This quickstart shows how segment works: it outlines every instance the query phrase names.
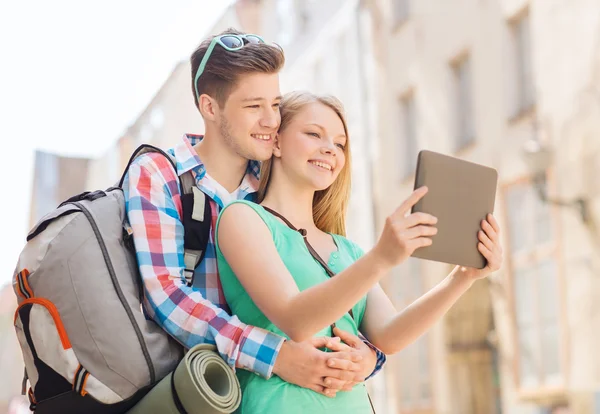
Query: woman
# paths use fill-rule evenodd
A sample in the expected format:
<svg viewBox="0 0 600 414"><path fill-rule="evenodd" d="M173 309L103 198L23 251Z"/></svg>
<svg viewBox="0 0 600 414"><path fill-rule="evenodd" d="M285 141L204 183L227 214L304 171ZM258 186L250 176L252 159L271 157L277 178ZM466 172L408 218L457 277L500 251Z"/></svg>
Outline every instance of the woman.
<svg viewBox="0 0 600 414"><path fill-rule="evenodd" d="M417 189L386 221L381 237L373 249L364 255L356 244L345 238L345 217L350 191L350 157L348 132L341 104L334 98L296 92L285 96L281 104L281 126L275 145L273 158L263 164L258 198L261 205L243 201L230 204L222 211L217 224L217 258L225 297L233 312L246 323L264 328L297 341L303 341L313 336L335 336L332 325L356 335L359 331L386 354L398 352L414 341L435 323L475 281L498 269L502 260L498 224L492 215L482 222L478 247L489 263L485 269L457 268L439 284L406 309L398 313L377 282L393 267L401 263L417 249L432 244L431 236L436 233L436 218L423 213L409 214L411 207L426 194L427 188ZM241 370L237 372L244 393L239 412L246 413L342 412L369 413L371 409L364 383L357 384L350 391L338 393L334 399L290 384L277 377L266 380Z"/></svg>

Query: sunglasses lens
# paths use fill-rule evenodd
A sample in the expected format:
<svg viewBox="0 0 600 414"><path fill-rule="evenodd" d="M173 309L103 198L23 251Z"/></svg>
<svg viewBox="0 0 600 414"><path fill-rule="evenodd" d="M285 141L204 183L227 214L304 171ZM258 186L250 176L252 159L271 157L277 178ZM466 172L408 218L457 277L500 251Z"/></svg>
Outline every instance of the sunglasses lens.
<svg viewBox="0 0 600 414"><path fill-rule="evenodd" d="M259 43L263 43L262 38L261 40L258 36L248 35L247 34L246 39L248 42L249 43L257 44Z"/></svg>
<svg viewBox="0 0 600 414"><path fill-rule="evenodd" d="M221 38L221 42L227 46L229 48L238 48L242 47L243 43L242 43L241 39L238 38L233 36L225 36Z"/></svg>

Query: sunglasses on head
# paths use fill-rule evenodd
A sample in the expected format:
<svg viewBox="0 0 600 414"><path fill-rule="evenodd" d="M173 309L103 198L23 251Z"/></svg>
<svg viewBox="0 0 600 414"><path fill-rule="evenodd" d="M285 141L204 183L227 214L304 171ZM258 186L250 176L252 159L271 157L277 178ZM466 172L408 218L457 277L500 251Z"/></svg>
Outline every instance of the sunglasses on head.
<svg viewBox="0 0 600 414"><path fill-rule="evenodd" d="M245 34L241 35L233 34L226 34L224 35L216 36L211 42L197 70L194 81L196 96L199 100L199 96L197 82L204 70L208 60L215 46L218 44L225 49L229 51L236 51L241 49L246 44L254 44L265 43L262 37L254 34Z"/></svg>

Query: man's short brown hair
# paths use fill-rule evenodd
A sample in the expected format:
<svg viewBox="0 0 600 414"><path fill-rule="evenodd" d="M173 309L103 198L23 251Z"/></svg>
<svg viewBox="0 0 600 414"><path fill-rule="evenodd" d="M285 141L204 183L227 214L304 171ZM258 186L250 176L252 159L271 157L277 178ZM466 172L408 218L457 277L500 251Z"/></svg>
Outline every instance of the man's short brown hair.
<svg viewBox="0 0 600 414"><path fill-rule="evenodd" d="M264 43L254 44L245 44L241 49L234 51L229 51L216 44L196 85L193 84L199 66L212 40L219 35L234 34L241 35L246 34L233 28L230 28L215 36L210 37L202 42L190 57L192 84L192 90L196 107L198 107L198 96L206 94L216 99L220 107L222 108L235 85L240 75L255 73L278 73L283 66L285 61L284 53L280 47ZM198 95L196 95L195 86L197 85Z"/></svg>

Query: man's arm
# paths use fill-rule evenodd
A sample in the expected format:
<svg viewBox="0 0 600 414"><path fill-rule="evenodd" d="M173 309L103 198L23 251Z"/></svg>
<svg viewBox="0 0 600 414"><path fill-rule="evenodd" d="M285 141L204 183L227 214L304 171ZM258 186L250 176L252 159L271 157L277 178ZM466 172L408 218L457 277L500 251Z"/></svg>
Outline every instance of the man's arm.
<svg viewBox="0 0 600 414"><path fill-rule="evenodd" d="M266 378L270 377L275 361L284 339L277 335L259 328L245 325L236 316L232 316L205 298L197 289L187 286L183 273L184 267L184 229L181 219L182 213L181 196L176 173L168 160L160 154L144 154L131 165L123 185L127 217L132 228L136 254L145 292L145 309L157 324L188 349L199 343L216 344L219 354L233 368L238 367L255 372Z"/></svg>

